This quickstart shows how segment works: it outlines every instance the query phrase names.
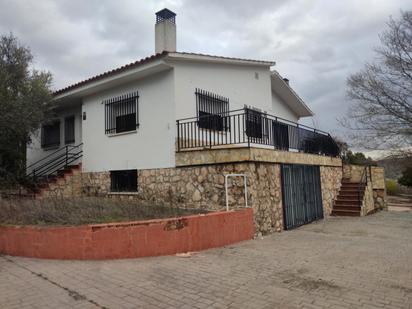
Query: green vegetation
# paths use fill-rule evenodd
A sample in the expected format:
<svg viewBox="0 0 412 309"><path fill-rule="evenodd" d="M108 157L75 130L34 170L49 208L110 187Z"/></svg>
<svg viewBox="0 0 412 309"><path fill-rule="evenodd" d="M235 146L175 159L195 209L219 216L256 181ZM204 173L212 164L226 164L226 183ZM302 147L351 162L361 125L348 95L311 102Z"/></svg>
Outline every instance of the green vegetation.
<svg viewBox="0 0 412 309"><path fill-rule="evenodd" d="M386 182L386 186L387 194L390 195L395 195L399 193L399 189L398 184L395 180L387 179Z"/></svg>
<svg viewBox="0 0 412 309"><path fill-rule="evenodd" d="M33 59L30 49L22 45L18 42L17 38L10 34L7 36L0 36L0 186L4 187L6 185L16 181L24 173L25 161L26 145L29 141L30 134L39 128L40 124L47 118L47 114L50 110L50 103L51 96L50 87L52 78L50 73L46 72L40 72L32 69Z"/></svg>
<svg viewBox="0 0 412 309"><path fill-rule="evenodd" d="M412 167L408 167L402 172L402 176L398 179L398 183L404 186L411 188L412 186Z"/></svg>

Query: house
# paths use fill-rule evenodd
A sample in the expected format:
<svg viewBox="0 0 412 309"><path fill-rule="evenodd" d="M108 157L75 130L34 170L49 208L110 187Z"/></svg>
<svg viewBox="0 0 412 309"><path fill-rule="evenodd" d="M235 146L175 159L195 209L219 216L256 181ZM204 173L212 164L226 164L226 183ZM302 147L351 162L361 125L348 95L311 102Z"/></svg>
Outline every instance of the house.
<svg viewBox="0 0 412 309"><path fill-rule="evenodd" d="M300 118L309 117L314 114L291 87L288 81L272 69L276 62L180 52L176 51L176 14L167 9L156 12L155 37L155 55L90 78L56 91L54 95L56 118L43 125L33 137L27 151L27 174L35 178L44 180L36 196L47 197L56 194L65 196L92 195L146 199L156 202L191 207L220 208L226 204L241 206L248 202L255 210L255 222L262 232L292 228L330 214L343 182L353 187L361 183L361 195L356 192L356 200L350 199L334 209L335 213L359 215L368 183L364 176L353 184L343 173L338 146L328 133L299 124ZM56 175L65 175L62 180L56 179Z"/></svg>

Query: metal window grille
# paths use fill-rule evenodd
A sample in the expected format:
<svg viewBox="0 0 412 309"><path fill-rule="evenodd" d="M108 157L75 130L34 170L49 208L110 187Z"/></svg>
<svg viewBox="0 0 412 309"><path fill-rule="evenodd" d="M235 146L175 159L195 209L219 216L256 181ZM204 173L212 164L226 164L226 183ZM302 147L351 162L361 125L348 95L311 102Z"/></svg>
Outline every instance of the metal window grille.
<svg viewBox="0 0 412 309"><path fill-rule="evenodd" d="M213 130L220 131L227 131L230 129L229 120L227 116L229 109L229 99L216 94L196 88L195 94L196 96L196 104L198 121L198 125L200 128Z"/></svg>
<svg viewBox="0 0 412 309"><path fill-rule="evenodd" d="M45 124L42 126L41 135L41 144L43 148L49 147L60 146L60 122L61 121L57 120L50 123Z"/></svg>
<svg viewBox="0 0 412 309"><path fill-rule="evenodd" d="M137 170L121 170L119 171L112 171L110 172L111 178L111 191L114 192L136 192L138 188Z"/></svg>
<svg viewBox="0 0 412 309"><path fill-rule="evenodd" d="M138 91L135 92L105 100L102 102L105 106L105 134L112 134L126 132L136 130L139 126L138 103Z"/></svg>
<svg viewBox="0 0 412 309"><path fill-rule="evenodd" d="M65 117L64 129L65 129L64 133L65 137L65 144L75 143L75 116Z"/></svg>

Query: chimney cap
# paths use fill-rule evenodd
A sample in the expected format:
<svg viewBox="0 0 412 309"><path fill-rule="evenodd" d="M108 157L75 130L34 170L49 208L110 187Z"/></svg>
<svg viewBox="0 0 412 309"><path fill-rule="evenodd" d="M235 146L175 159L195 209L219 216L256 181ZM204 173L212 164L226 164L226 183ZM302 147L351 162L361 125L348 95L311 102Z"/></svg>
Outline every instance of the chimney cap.
<svg viewBox="0 0 412 309"><path fill-rule="evenodd" d="M288 84L289 86L289 79L287 78L283 78L284 82Z"/></svg>
<svg viewBox="0 0 412 309"><path fill-rule="evenodd" d="M163 9L155 13L156 15L156 24L167 20L168 21L173 23L174 24L175 22L175 18L176 14L170 10L166 8Z"/></svg>

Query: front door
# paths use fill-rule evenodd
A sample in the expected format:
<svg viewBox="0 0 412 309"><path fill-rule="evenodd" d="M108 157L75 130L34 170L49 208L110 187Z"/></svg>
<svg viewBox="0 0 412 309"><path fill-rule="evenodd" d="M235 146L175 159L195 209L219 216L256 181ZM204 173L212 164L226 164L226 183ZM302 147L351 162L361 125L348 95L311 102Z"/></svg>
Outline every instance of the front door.
<svg viewBox="0 0 412 309"><path fill-rule="evenodd" d="M294 228L311 222L323 218L323 212L320 179L320 173L319 166L301 165L291 165L282 165L282 194L283 202L284 224L286 230Z"/></svg>

